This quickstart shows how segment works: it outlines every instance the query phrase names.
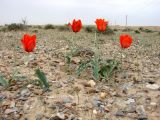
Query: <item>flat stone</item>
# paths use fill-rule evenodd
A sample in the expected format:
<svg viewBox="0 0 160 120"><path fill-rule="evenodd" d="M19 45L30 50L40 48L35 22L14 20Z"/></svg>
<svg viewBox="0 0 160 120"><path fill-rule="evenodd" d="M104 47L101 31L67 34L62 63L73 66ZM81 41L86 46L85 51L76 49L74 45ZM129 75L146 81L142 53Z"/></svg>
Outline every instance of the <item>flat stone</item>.
<svg viewBox="0 0 160 120"><path fill-rule="evenodd" d="M127 113L135 113L136 111L136 106L131 104L126 108Z"/></svg>
<svg viewBox="0 0 160 120"><path fill-rule="evenodd" d="M148 120L148 117L146 115L142 114L141 114L138 116L138 120Z"/></svg>
<svg viewBox="0 0 160 120"><path fill-rule="evenodd" d="M146 87L152 90L158 90L159 89L159 85L157 84L147 84Z"/></svg>
<svg viewBox="0 0 160 120"><path fill-rule="evenodd" d="M36 120L41 120L43 117L43 113L37 112L35 116L36 118Z"/></svg>
<svg viewBox="0 0 160 120"><path fill-rule="evenodd" d="M139 114L145 114L145 110L143 105L140 105L136 107L136 112Z"/></svg>
<svg viewBox="0 0 160 120"><path fill-rule="evenodd" d="M126 101L126 105L127 104L135 103L135 100L130 98Z"/></svg>
<svg viewBox="0 0 160 120"><path fill-rule="evenodd" d="M75 115L73 114L71 114L68 119L69 120L74 120L75 119Z"/></svg>
<svg viewBox="0 0 160 120"><path fill-rule="evenodd" d="M32 93L28 90L30 89L23 89L20 93L20 95L24 97L24 96L28 96Z"/></svg>
<svg viewBox="0 0 160 120"><path fill-rule="evenodd" d="M66 119L65 118L65 117L64 113L57 113L57 117L61 119L62 120Z"/></svg>
<svg viewBox="0 0 160 120"><path fill-rule="evenodd" d="M9 114L15 112L15 110L13 109L6 109L5 112L5 114Z"/></svg>
<svg viewBox="0 0 160 120"><path fill-rule="evenodd" d="M125 115L124 111L120 110L119 110L114 114L117 116L121 116L121 117L125 116Z"/></svg>
<svg viewBox="0 0 160 120"><path fill-rule="evenodd" d="M2 100L6 98L6 96L2 94L0 94L0 100Z"/></svg>
<svg viewBox="0 0 160 120"><path fill-rule="evenodd" d="M122 87L123 90L127 90L131 88L133 86L133 82L127 82L129 83L124 83Z"/></svg>
<svg viewBox="0 0 160 120"><path fill-rule="evenodd" d="M94 97L92 101L93 108L94 107L100 107L101 103L102 104L100 100L98 98Z"/></svg>
<svg viewBox="0 0 160 120"><path fill-rule="evenodd" d="M152 106L156 106L158 104L154 102L151 102L150 105Z"/></svg>

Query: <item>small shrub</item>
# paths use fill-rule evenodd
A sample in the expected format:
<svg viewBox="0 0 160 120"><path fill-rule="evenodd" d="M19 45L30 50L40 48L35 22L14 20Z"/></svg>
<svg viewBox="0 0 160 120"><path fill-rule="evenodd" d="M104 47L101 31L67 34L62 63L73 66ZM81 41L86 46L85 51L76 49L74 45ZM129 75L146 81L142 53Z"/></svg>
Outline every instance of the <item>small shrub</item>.
<svg viewBox="0 0 160 120"><path fill-rule="evenodd" d="M23 30L27 27L25 25L16 23L12 23L12 24L7 25L7 30L10 31L14 31Z"/></svg>
<svg viewBox="0 0 160 120"><path fill-rule="evenodd" d="M142 27L137 28L140 30L138 31L144 31L144 28Z"/></svg>
<svg viewBox="0 0 160 120"><path fill-rule="evenodd" d="M48 24L44 26L44 29L48 30L49 29L55 29L55 28L52 24Z"/></svg>
<svg viewBox="0 0 160 120"><path fill-rule="evenodd" d="M38 29L42 29L43 27L40 25L33 25L32 28Z"/></svg>
<svg viewBox="0 0 160 120"><path fill-rule="evenodd" d="M28 28L32 28L34 26L31 25L27 25Z"/></svg>
<svg viewBox="0 0 160 120"><path fill-rule="evenodd" d="M140 31L138 30L133 31L137 34L140 34Z"/></svg>
<svg viewBox="0 0 160 120"><path fill-rule="evenodd" d="M153 31L149 29L145 29L144 32L149 33L153 33Z"/></svg>
<svg viewBox="0 0 160 120"><path fill-rule="evenodd" d="M154 31L149 29L145 29L142 27L140 27L139 30L140 31L148 33L153 33Z"/></svg>
<svg viewBox="0 0 160 120"><path fill-rule="evenodd" d="M4 78L1 74L0 76L0 85L5 86L3 87L7 87L9 84L7 80L5 79Z"/></svg>
<svg viewBox="0 0 160 120"><path fill-rule="evenodd" d="M93 26L86 26L84 29L86 32L91 33L96 31L96 28Z"/></svg>
<svg viewBox="0 0 160 120"><path fill-rule="evenodd" d="M38 33L38 31L39 30L35 29L31 31L34 33Z"/></svg>
<svg viewBox="0 0 160 120"><path fill-rule="evenodd" d="M114 30L109 27L107 27L106 31L107 32L105 33L109 35L114 34Z"/></svg>
<svg viewBox="0 0 160 120"><path fill-rule="evenodd" d="M160 32L157 33L160 35Z"/></svg>
<svg viewBox="0 0 160 120"><path fill-rule="evenodd" d="M56 28L60 31L69 31L70 30L69 26L65 25L60 25L62 26L56 26Z"/></svg>
<svg viewBox="0 0 160 120"><path fill-rule="evenodd" d="M129 32L134 31L130 28L126 28L121 31L123 32Z"/></svg>
<svg viewBox="0 0 160 120"><path fill-rule="evenodd" d="M0 31L2 32L6 32L7 30L7 26L6 28L5 26L1 28Z"/></svg>
<svg viewBox="0 0 160 120"><path fill-rule="evenodd" d="M117 70L118 72L119 66L119 62L115 60L111 60L111 59L102 62L100 59L96 59L94 58L88 61L84 61L86 62L81 63L76 71L77 75L80 76L82 72L83 71L87 69L87 68L91 68L92 70L92 74L94 79L96 80L103 79L108 80L113 77L113 75Z"/></svg>
<svg viewBox="0 0 160 120"><path fill-rule="evenodd" d="M114 32L115 30L115 32L119 30L115 29L117 28L113 29Z"/></svg>
<svg viewBox="0 0 160 120"><path fill-rule="evenodd" d="M99 73L101 75L102 79L108 79L112 77L113 77L113 75L117 70L118 72L119 66L120 63L117 61L113 59L110 59L106 60L106 61L102 63Z"/></svg>
<svg viewBox="0 0 160 120"><path fill-rule="evenodd" d="M41 29L42 29L42 26L38 25L37 24L36 28Z"/></svg>
<svg viewBox="0 0 160 120"><path fill-rule="evenodd" d="M105 35L113 35L114 34L114 30L112 30L108 25L105 32L102 33ZM99 34L99 31L98 32Z"/></svg>

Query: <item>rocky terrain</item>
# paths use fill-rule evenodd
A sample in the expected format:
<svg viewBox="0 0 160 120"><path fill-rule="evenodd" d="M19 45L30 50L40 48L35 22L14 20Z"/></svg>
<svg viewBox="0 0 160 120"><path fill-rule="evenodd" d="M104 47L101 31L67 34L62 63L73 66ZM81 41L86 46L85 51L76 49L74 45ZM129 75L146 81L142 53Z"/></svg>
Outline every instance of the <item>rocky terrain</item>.
<svg viewBox="0 0 160 120"><path fill-rule="evenodd" d="M88 33L83 30L75 35L69 31L60 31L55 29L51 30L47 30L36 28L31 28L26 31L12 31L0 32L0 76L9 81L10 81L10 85L6 88L0 84L0 120L159 120L160 118L160 33L159 35L160 28L156 28L156 32L148 33L142 32L137 34L133 31L127 31L125 32L121 30L115 31L115 35L100 35L96 37L99 41L100 51L103 58L114 59L120 61L122 55L122 68L108 81L95 81L89 70L84 71L80 76L76 75L75 71L84 54L92 54L94 49L94 33ZM25 33L33 34L37 34L37 46L33 53L28 54L23 51L20 40ZM37 77L34 70L40 68L45 73L50 85L50 91L45 91L33 81L37 79ZM72 36L74 36L75 45L82 54L75 55L72 59L69 71L67 69L65 57L66 53L70 50L68 40L72 39ZM129 33L133 38L133 43L131 47L121 52L119 41L119 34ZM26 63L26 59L29 59L28 63Z"/></svg>

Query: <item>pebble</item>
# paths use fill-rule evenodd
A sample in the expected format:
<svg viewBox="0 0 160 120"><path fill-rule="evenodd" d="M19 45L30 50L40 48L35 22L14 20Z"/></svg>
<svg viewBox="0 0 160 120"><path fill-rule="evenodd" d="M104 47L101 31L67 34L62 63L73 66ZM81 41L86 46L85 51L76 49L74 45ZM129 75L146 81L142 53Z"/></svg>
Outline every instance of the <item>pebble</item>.
<svg viewBox="0 0 160 120"><path fill-rule="evenodd" d="M145 110L143 105L140 105L136 107L136 112L139 114L145 114Z"/></svg>
<svg viewBox="0 0 160 120"><path fill-rule="evenodd" d="M63 99L63 103L66 103L64 104L68 103L72 103L72 99L68 97L66 97Z"/></svg>
<svg viewBox="0 0 160 120"><path fill-rule="evenodd" d="M94 107L100 107L101 103L102 104L100 100L98 98L94 97L92 101L93 108Z"/></svg>
<svg viewBox="0 0 160 120"><path fill-rule="evenodd" d="M6 96L2 94L0 94L0 100L2 100L6 98Z"/></svg>
<svg viewBox="0 0 160 120"><path fill-rule="evenodd" d="M16 104L15 101L11 101L10 106L10 108L14 108Z"/></svg>
<svg viewBox="0 0 160 120"><path fill-rule="evenodd" d="M155 106L158 105L154 102L151 102L150 104L151 106Z"/></svg>
<svg viewBox="0 0 160 120"><path fill-rule="evenodd" d="M35 116L36 118L36 120L41 120L43 117L43 113L37 112Z"/></svg>
<svg viewBox="0 0 160 120"><path fill-rule="evenodd" d="M15 112L15 110L13 109L6 109L5 112L5 114L9 114Z"/></svg>
<svg viewBox="0 0 160 120"><path fill-rule="evenodd" d="M142 114L141 114L138 116L138 120L148 120L148 117L146 115Z"/></svg>
<svg viewBox="0 0 160 120"><path fill-rule="evenodd" d="M65 80L69 83L76 81L74 80L76 79L72 76L68 76L67 80Z"/></svg>
<svg viewBox="0 0 160 120"><path fill-rule="evenodd" d="M158 90L159 89L159 85L157 84L148 84L145 86L149 89L154 90Z"/></svg>
<svg viewBox="0 0 160 120"><path fill-rule="evenodd" d="M87 83L92 87L93 87L97 84L93 81L95 80L91 80Z"/></svg>
<svg viewBox="0 0 160 120"><path fill-rule="evenodd" d="M126 101L126 105L127 104L135 103L135 100L134 99L130 99L130 98Z"/></svg>
<svg viewBox="0 0 160 120"><path fill-rule="evenodd" d="M127 90L131 88L133 86L133 82L128 82L130 83L124 83L122 87L123 90Z"/></svg>
<svg viewBox="0 0 160 120"><path fill-rule="evenodd" d="M69 120L74 120L75 119L75 115L73 114L71 114L68 119Z"/></svg>
<svg viewBox="0 0 160 120"><path fill-rule="evenodd" d="M136 111L136 105L132 103L133 104L131 104L128 106L126 108L127 113L135 113Z"/></svg>
<svg viewBox="0 0 160 120"><path fill-rule="evenodd" d="M66 119L65 118L65 117L64 113L57 113L57 117L58 117L62 120Z"/></svg>
<svg viewBox="0 0 160 120"><path fill-rule="evenodd" d="M97 110L94 109L93 112L93 114L97 114Z"/></svg>
<svg viewBox="0 0 160 120"><path fill-rule="evenodd" d="M101 92L100 94L100 98L103 99L105 99L107 95L107 93L105 92Z"/></svg>
<svg viewBox="0 0 160 120"><path fill-rule="evenodd" d="M113 103L120 108L125 108L127 106L125 101L123 100L118 100L118 99Z"/></svg>
<svg viewBox="0 0 160 120"><path fill-rule="evenodd" d="M14 118L17 119L19 119L21 117L20 114L14 114Z"/></svg>
<svg viewBox="0 0 160 120"><path fill-rule="evenodd" d="M124 111L120 110L119 110L114 114L117 116L121 116L121 117L125 116L125 115Z"/></svg>
<svg viewBox="0 0 160 120"><path fill-rule="evenodd" d="M129 117L131 119L136 120L137 117L135 113L127 113L126 117Z"/></svg>
<svg viewBox="0 0 160 120"><path fill-rule="evenodd" d="M27 88L32 88L33 86L34 85L31 84L27 85Z"/></svg>
<svg viewBox="0 0 160 120"><path fill-rule="evenodd" d="M24 97L24 96L28 96L32 93L28 90L30 89L23 89L20 93L20 95Z"/></svg>

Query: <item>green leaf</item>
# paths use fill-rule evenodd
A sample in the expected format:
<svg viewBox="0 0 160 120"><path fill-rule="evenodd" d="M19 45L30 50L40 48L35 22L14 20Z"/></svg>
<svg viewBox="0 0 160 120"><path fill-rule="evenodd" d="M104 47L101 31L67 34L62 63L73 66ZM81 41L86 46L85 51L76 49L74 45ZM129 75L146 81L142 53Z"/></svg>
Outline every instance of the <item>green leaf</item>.
<svg viewBox="0 0 160 120"><path fill-rule="evenodd" d="M79 77L81 73L81 72L87 68L90 64L89 65L90 61L88 61L86 62L81 63L76 71L76 73Z"/></svg>
<svg viewBox="0 0 160 120"><path fill-rule="evenodd" d="M105 78L106 79L107 78L107 74L109 69L107 66L107 65L103 66L102 66L99 72L101 76Z"/></svg>
<svg viewBox="0 0 160 120"><path fill-rule="evenodd" d="M49 90L49 84L45 75L40 69L37 69L36 72L36 74L39 79L39 83L41 87L45 90Z"/></svg>
<svg viewBox="0 0 160 120"><path fill-rule="evenodd" d="M96 57L95 60L92 60L91 64L92 62L93 75L95 80L98 80L99 78L99 61Z"/></svg>
<svg viewBox="0 0 160 120"><path fill-rule="evenodd" d="M106 79L110 78L111 77L112 77L114 70L115 72L118 68L119 64L117 61L109 59L110 60L106 60L106 62L102 64L102 66L99 72L102 77Z"/></svg>
<svg viewBox="0 0 160 120"><path fill-rule="evenodd" d="M9 84L8 81L3 78L4 77L0 75L0 84L5 87L8 87Z"/></svg>
<svg viewBox="0 0 160 120"><path fill-rule="evenodd" d="M72 56L68 54L67 56L66 54L67 64L69 64L71 63L71 60Z"/></svg>

